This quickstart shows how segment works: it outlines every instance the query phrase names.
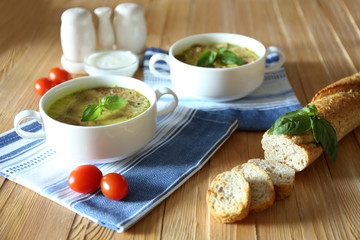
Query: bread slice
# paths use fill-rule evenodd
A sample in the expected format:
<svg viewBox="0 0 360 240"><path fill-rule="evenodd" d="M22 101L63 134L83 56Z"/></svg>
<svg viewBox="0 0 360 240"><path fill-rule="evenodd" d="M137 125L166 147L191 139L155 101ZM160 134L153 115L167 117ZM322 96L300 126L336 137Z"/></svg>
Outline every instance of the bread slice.
<svg viewBox="0 0 360 240"><path fill-rule="evenodd" d="M263 170L254 164L250 163L245 163L235 167L231 170L235 172L240 172L244 174L245 179L249 182L251 195L251 199L250 210L257 212L265 210L273 204L275 199L275 193L273 184L268 174Z"/></svg>
<svg viewBox="0 0 360 240"><path fill-rule="evenodd" d="M316 106L318 111L317 115L328 120L336 131L338 142L346 135L360 125L360 72L351 76L342 79L326 87L318 92L314 97L310 103ZM301 171L313 162L323 153L323 149L321 145L316 143L313 137L312 130L302 134L291 134L269 135L266 131L261 141L264 151L265 159L276 160L286 164L292 167L297 171Z"/></svg>
<svg viewBox="0 0 360 240"><path fill-rule="evenodd" d="M284 199L290 195L292 191L295 179L295 170L287 165L274 160L255 159L251 159L247 161L256 165L265 171L270 177L273 183L275 191L275 199L278 200Z"/></svg>
<svg viewBox="0 0 360 240"><path fill-rule="evenodd" d="M241 220L247 216L249 212L250 202L250 190L249 183L245 179L242 173L233 171L227 171L217 175L213 180L210 185L207 194L206 199L208 208L212 216L218 220L223 223L232 223Z"/></svg>

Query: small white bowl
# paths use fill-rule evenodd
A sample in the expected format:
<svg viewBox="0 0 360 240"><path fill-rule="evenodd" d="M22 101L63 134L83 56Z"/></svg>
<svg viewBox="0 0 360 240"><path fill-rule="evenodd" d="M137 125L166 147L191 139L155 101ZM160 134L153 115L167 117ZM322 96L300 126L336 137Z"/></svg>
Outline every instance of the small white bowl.
<svg viewBox="0 0 360 240"><path fill-rule="evenodd" d="M189 96L202 99L221 102L224 101L229 101L241 98L249 94L261 85L264 79L265 72L274 71L281 67L285 60L283 52L276 47L272 46L267 48L260 42L252 38L236 34L226 33L205 33L184 38L174 43L169 50L169 54L158 53L153 55L149 61L149 66L150 70L155 76L165 78L170 78L175 88L176 93L180 96ZM209 68L190 65L179 60L175 56L195 44L213 44L215 43L228 43L249 48L256 53L259 57L256 61L241 66L226 68ZM266 68L265 61L267 56L275 52L281 59L275 64ZM164 61L170 66L170 74L158 71L155 67L156 62L161 60Z"/></svg>
<svg viewBox="0 0 360 240"><path fill-rule="evenodd" d="M63 83L56 86L43 95L39 103L39 112L31 110L24 110L17 114L14 120L14 126L17 133L24 138L36 139L45 138L49 146L61 154L63 158L92 164L117 161L121 160L133 154L145 146L155 136L157 117L163 116L169 113L175 109L177 105L177 97L174 92L167 88L160 88L154 91L153 89L142 81L133 78L121 76L89 76L74 79ZM97 87L112 87L114 86L122 87L136 90L143 94L150 102L150 107L145 111L139 115L126 121L109 125L97 126L79 126L63 123L52 118L45 112L56 99L76 91L83 89L89 89ZM29 118L34 118L43 125L43 129L37 132L29 132L21 129L20 124L22 121ZM166 106L159 108L157 106L158 99L165 94L169 94L173 96L173 100Z"/></svg>
<svg viewBox="0 0 360 240"><path fill-rule="evenodd" d="M139 64L139 60L136 54L135 54L130 51L120 51L122 50L113 51L101 51L93 53L86 57L84 61L85 70L88 74L92 76L111 75L125 76L132 77L138 68Z"/></svg>

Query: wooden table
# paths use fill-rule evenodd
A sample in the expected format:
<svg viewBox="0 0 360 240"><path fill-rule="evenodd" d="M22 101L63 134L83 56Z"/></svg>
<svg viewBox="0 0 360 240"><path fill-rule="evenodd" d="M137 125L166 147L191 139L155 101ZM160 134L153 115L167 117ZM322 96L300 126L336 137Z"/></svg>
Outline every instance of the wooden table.
<svg viewBox="0 0 360 240"><path fill-rule="evenodd" d="M264 157L260 142L263 133L240 131L234 133L205 166L167 199L126 232L119 233L100 226L49 200L26 188L0 177L0 239L202 239L360 239L360 127L339 142L339 156L334 164L324 155L309 167L296 175L296 181L293 193L289 198L276 202L272 207L261 213L252 213L244 220L236 224L221 224L209 215L205 201L205 194L210 181L219 173L256 157ZM226 32L242 34L258 39L267 46L275 45L284 50L286 57L285 69L296 94L302 104L306 104L319 89L341 78L357 72L360 68L360 1L355 0L169 0L135 1L143 6L147 20L148 34L147 46L168 49L173 42L188 35L207 32ZM49 69L59 65L62 52L60 41L60 17L63 11L72 7L84 7L92 11L97 7L104 6L114 7L122 1L75 1L57 0L53 1L1 0L0 6L0 101L2 105L0 115L0 132L12 129L15 114L24 109L38 109L39 96L33 91L33 84L36 79L47 75ZM142 69L138 70L136 77L142 79Z"/></svg>

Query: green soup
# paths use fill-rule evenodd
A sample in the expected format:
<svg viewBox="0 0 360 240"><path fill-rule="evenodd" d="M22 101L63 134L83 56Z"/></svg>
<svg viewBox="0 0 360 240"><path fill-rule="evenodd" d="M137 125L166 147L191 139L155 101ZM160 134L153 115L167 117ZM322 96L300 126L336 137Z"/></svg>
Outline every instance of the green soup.
<svg viewBox="0 0 360 240"><path fill-rule="evenodd" d="M150 107L150 102L144 95L136 91L136 90L119 87L99 87L95 88L82 90L68 95L57 100L50 105L46 112L52 118L61 122L73 125L86 126L95 126L108 125L125 121L135 117L142 113ZM92 104L98 104L100 99L106 96L112 96L114 95L118 95L126 100L126 105L120 109L112 110L108 110L103 108L102 113L97 119L91 121L81 122L81 116L86 106Z"/></svg>
<svg viewBox="0 0 360 240"><path fill-rule="evenodd" d="M198 66L208 67L213 68L225 68L234 67L250 63L255 61L260 57L255 53L247 48L227 43L215 43L213 44L204 45L200 44L195 44L180 53L175 55L178 60L191 65Z"/></svg>

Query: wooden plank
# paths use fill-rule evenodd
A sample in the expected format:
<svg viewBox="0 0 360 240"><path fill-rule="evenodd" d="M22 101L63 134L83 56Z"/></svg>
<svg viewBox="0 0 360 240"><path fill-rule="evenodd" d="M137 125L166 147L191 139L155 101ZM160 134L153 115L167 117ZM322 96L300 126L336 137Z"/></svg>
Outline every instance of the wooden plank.
<svg viewBox="0 0 360 240"><path fill-rule="evenodd" d="M296 195L299 211L304 237L310 239L314 237L329 239L349 239L348 237L349 229L342 212L342 207L339 202L338 195L334 189L332 183L332 179L330 174L327 170L327 166L323 156L317 160L309 167L296 175L297 179L295 183Z"/></svg>
<svg viewBox="0 0 360 240"><path fill-rule="evenodd" d="M335 64L347 65L353 68L348 74L350 74L359 70L360 70L360 60L358 57L360 53L359 44L360 46L360 32L359 25L356 24L350 10L343 1L329 0L331 1L323 0L319 0L319 7L324 13L329 24L335 33L340 46L332 52L339 52L343 51L346 52L345 58L346 57L349 59L340 59L339 63L335 62ZM343 64L345 60L348 64Z"/></svg>
<svg viewBox="0 0 360 240"><path fill-rule="evenodd" d="M146 216L137 223L127 231L116 235L116 238L120 240L128 238L128 239L132 239L132 238L141 240L142 239L161 239L162 230L163 226L165 207L166 201L164 201L160 204Z"/></svg>
<svg viewBox="0 0 360 240"><path fill-rule="evenodd" d="M166 22L165 22L163 35L161 37L161 48L168 51L172 44L188 35L189 22L187 21L190 17L191 11L191 1L187 0L175 0L177 1L172 1L167 12L166 11L167 17ZM179 19L184 19L180 22Z"/></svg>
<svg viewBox="0 0 360 240"><path fill-rule="evenodd" d="M339 23L340 21L344 21L344 27L349 21L345 15L336 16L336 13L330 14L330 10L327 12L324 11L322 6L327 6L332 5L327 9L342 8L334 3L328 1L322 5L317 2L310 0L305 1L298 1L300 11L304 17L304 20L311 35L314 40L313 42L314 46L321 55L321 61L328 73L327 78L333 82L341 78L352 74L356 72L356 68L353 63L348 53L340 40L341 36L339 38L339 31L344 32L339 29L339 27L334 28L333 23ZM349 26L353 36L357 36L359 31L357 28ZM353 44L347 43L348 50L353 48ZM346 40L347 42L352 35L347 34ZM336 17L336 21L330 19ZM324 24L316 24L321 21ZM323 87L329 84L325 83Z"/></svg>
<svg viewBox="0 0 360 240"><path fill-rule="evenodd" d="M0 230L1 235L7 239L15 238L18 239L45 239L55 234L61 238L67 238L68 230L71 226L73 217L75 216L75 213L68 211L63 211L65 210L62 206L55 204L50 200L46 199L38 194L19 185L16 185L7 199L8 199L2 207L0 217L0 221L8 223L1 225ZM52 231L44 232L42 228L50 229Z"/></svg>
<svg viewBox="0 0 360 240"><path fill-rule="evenodd" d="M162 238L167 239L196 239L196 236L204 240L204 235L199 235L199 231L203 232L208 229L206 226L207 220L205 195L208 182L206 178L208 174L207 167L204 167L200 172L191 177L187 182L170 196L166 201L164 221L165 225L163 227ZM173 231L175 226L179 231Z"/></svg>
<svg viewBox="0 0 360 240"><path fill-rule="evenodd" d="M76 214L73 212L64 208L62 205L55 204L50 200L43 197L37 194L34 194L34 198L28 208L24 209L24 213L26 210L26 218L24 222L24 227L20 230L19 239L49 239L56 235L60 239L65 239L68 235L69 229L71 228L73 220ZM43 231L43 228L47 229L51 229L51 231ZM29 226L38 226L36 227L27 227Z"/></svg>
<svg viewBox="0 0 360 240"><path fill-rule="evenodd" d="M146 9L146 15L148 32L147 39L147 46L150 47L164 47L162 46L161 45L162 37L167 18L167 15L168 9L170 5L169 1L163 0L158 0L160 1L155 1L152 3L152 7L148 9Z"/></svg>
<svg viewBox="0 0 360 240"><path fill-rule="evenodd" d="M360 25L360 12L357 10L360 9L360 1L346 0L342 0L343 3L346 7L346 13L339 13L342 14L347 14L351 20L355 24L359 27ZM344 27L346 27L345 25Z"/></svg>
<svg viewBox="0 0 360 240"><path fill-rule="evenodd" d="M333 220L336 228L343 236L350 237L347 239L357 239L360 235L360 224L359 220L360 212L360 186L359 182L360 164L359 158L360 152L359 144L351 133L339 142L339 156L334 164L327 156L327 163L330 170L333 186L336 192L336 197L339 203L338 204L341 209L341 216L337 216ZM339 224L339 218L343 219L343 222L346 223L346 227ZM346 235L350 232L350 236Z"/></svg>
<svg viewBox="0 0 360 240"><path fill-rule="evenodd" d="M303 93L300 92L298 87L296 94L304 94L305 98L301 102L304 104L310 102L315 93L320 89L331 82L328 78L327 70L321 64L322 61L318 50L315 46L314 40L308 29L304 15L296 1L276 0L275 4L277 5L277 13L281 19L280 24L286 38L289 49L287 56L288 61L295 66L291 68L291 72L287 71L290 81L293 77L302 84Z"/></svg>

